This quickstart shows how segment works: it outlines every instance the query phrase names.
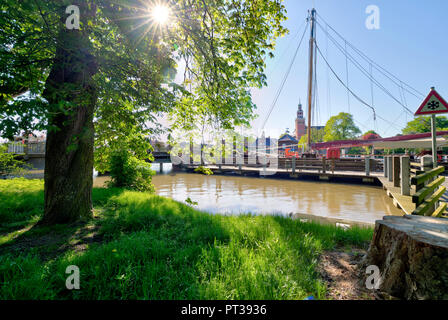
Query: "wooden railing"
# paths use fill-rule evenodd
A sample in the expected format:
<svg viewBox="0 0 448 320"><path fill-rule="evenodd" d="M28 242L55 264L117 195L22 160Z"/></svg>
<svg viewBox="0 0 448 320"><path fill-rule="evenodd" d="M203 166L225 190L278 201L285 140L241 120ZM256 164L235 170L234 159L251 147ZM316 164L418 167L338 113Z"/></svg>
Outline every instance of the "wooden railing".
<svg viewBox="0 0 448 320"><path fill-rule="evenodd" d="M45 142L32 142L27 144L27 154L45 154Z"/></svg>
<svg viewBox="0 0 448 320"><path fill-rule="evenodd" d="M294 171L309 170L315 170L320 172L349 171L366 172L366 173L382 171L382 166L381 162L373 159L327 159L324 157L320 159L307 159L285 158L278 158L278 167L281 169L290 169Z"/></svg>
<svg viewBox="0 0 448 320"><path fill-rule="evenodd" d="M446 187L442 185L445 180L444 176L438 176L445 171L443 166L441 166L423 173L421 173L411 178L411 184L416 187L416 192L412 197L412 201L416 204L416 208L411 214L439 217L444 213L447 207L447 203L443 202L438 203L440 199L446 191Z"/></svg>
<svg viewBox="0 0 448 320"><path fill-rule="evenodd" d="M9 143L8 146L7 152L10 153L19 154L23 154L24 152L24 144L20 143Z"/></svg>
<svg viewBox="0 0 448 320"><path fill-rule="evenodd" d="M362 159L327 159L324 157L320 158L291 158L279 157L267 155L267 159L272 165L272 161L275 161L277 165L275 169L284 169L294 174L303 171L316 171L320 173L333 173L336 171L347 171L364 172L368 177L371 172L381 172L383 169L383 165L381 161L372 158ZM194 165L218 165L218 167L227 166L229 165L237 167L241 170L243 166L255 168L269 167L269 164L264 164L263 157L257 156L254 153L250 158L246 155L241 157L241 162L237 161L236 157L230 160L220 164L213 161L208 163L201 161L199 157L197 157L195 163L190 156L190 163ZM210 154L209 161L213 159L213 154ZM178 156L183 157L180 153Z"/></svg>
<svg viewBox="0 0 448 320"><path fill-rule="evenodd" d="M21 154L37 155L41 154L45 154L45 142L31 142L27 144L24 144L20 142L12 142L8 144L8 153Z"/></svg>

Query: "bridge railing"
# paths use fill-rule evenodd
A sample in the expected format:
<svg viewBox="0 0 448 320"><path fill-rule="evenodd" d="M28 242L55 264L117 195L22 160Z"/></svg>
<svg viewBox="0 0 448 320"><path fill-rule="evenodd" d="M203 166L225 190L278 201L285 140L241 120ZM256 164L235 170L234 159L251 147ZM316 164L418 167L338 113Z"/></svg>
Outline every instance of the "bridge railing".
<svg viewBox="0 0 448 320"><path fill-rule="evenodd" d="M31 142L27 144L24 144L20 142L10 142L9 144L8 142L8 147L7 151L8 153L21 154L45 154L45 142Z"/></svg>
<svg viewBox="0 0 448 320"><path fill-rule="evenodd" d="M268 155L267 157L268 161L276 161L278 166L277 169L284 169L288 172L294 173L304 171L316 171L320 173L333 173L336 171L344 171L365 172L367 176L372 172L382 172L382 165L381 161L369 158L365 159L326 159L325 157L319 158L296 158L292 157L288 158L284 157L274 157L277 159L273 159ZM241 156L241 163L237 162L235 157L230 162L226 161L220 164L214 162L206 163L198 160L195 164L190 160L193 165L218 165L219 167L223 166L248 167L259 168L264 166L263 156L254 155L250 158L246 155ZM213 159L212 155L209 159Z"/></svg>
<svg viewBox="0 0 448 320"><path fill-rule="evenodd" d="M8 143L8 147L7 151L8 153L21 154L25 153L24 149L24 144L15 142L11 142L13 143Z"/></svg>
<svg viewBox="0 0 448 320"><path fill-rule="evenodd" d="M45 154L45 142L38 142L36 143L32 142L27 144L27 154Z"/></svg>

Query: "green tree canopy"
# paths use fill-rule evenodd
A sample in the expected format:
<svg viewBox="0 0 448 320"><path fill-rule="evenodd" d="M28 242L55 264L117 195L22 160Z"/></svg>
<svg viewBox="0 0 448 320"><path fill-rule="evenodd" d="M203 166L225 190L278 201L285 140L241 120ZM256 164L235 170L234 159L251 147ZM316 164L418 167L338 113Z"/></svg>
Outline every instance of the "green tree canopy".
<svg viewBox="0 0 448 320"><path fill-rule="evenodd" d="M44 224L63 223L91 216L92 203L91 199L94 140L96 150L107 160L106 149L139 149L133 154L141 154L146 147L146 136L153 133L157 114L170 114L175 126L187 127L196 122L212 122L227 128L250 122L254 108L249 89L266 85L265 59L272 54L276 39L287 31L281 24L286 18L282 0L179 0L175 1L107 0L5 0L0 3L0 119L0 135L10 136L20 130L47 130ZM156 3L170 6L170 24L159 25L153 17L152 12ZM68 28L66 22L75 12L66 9L75 6L79 9L79 28ZM182 83L172 82L181 61L186 66L180 70L185 75Z"/></svg>
<svg viewBox="0 0 448 320"><path fill-rule="evenodd" d="M325 129L324 141L347 140L351 139L355 139L361 132L359 128L355 125L352 114L342 112L337 115L330 118L327 122L324 131Z"/></svg>
<svg viewBox="0 0 448 320"><path fill-rule="evenodd" d="M325 131L324 128L320 129L315 128L311 128L311 142L314 143L323 142L324 140ZM299 148L306 147L308 142L308 134L306 134L302 136L301 137L298 144Z"/></svg>
<svg viewBox="0 0 448 320"><path fill-rule="evenodd" d="M412 134L430 132L431 130L431 117L429 116L420 116L408 122L407 125L402 131L403 134ZM448 118L444 116L437 116L436 119L436 126L437 130L443 130L448 128Z"/></svg>

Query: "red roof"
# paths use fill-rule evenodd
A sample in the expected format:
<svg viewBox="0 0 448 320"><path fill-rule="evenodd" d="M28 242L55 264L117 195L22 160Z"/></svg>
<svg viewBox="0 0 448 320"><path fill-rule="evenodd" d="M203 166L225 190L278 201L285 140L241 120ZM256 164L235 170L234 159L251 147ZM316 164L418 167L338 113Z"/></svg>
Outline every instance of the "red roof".
<svg viewBox="0 0 448 320"><path fill-rule="evenodd" d="M373 133L367 133L369 134L365 134L362 138L362 140L368 140L379 139L382 137L377 134Z"/></svg>

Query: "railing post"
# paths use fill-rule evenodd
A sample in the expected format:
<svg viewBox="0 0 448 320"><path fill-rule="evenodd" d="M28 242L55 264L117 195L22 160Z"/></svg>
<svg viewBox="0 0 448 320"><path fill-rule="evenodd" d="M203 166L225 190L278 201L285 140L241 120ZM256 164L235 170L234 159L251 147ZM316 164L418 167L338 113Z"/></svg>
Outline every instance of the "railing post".
<svg viewBox="0 0 448 320"><path fill-rule="evenodd" d="M237 166L237 152L236 147L237 143L236 136L233 136L233 158L232 160L234 165Z"/></svg>
<svg viewBox="0 0 448 320"><path fill-rule="evenodd" d="M296 158L294 155L292 158L292 174L295 174L296 166Z"/></svg>
<svg viewBox="0 0 448 320"><path fill-rule="evenodd" d="M433 160L431 156L430 155L426 155L421 158L421 167L422 171L429 171L433 169Z"/></svg>
<svg viewBox="0 0 448 320"><path fill-rule="evenodd" d="M225 140L223 139L221 139L221 160L218 166L219 170L222 170L222 165L225 164L225 158L226 154L225 153L225 149L226 145L225 144Z"/></svg>
<svg viewBox="0 0 448 320"><path fill-rule="evenodd" d="M393 181L393 175L392 156L389 156L388 159L388 181L391 182Z"/></svg>
<svg viewBox="0 0 448 320"><path fill-rule="evenodd" d="M393 159L393 183L394 187L400 187L400 157L398 156L394 156Z"/></svg>
<svg viewBox="0 0 448 320"><path fill-rule="evenodd" d="M429 155L426 155L421 158L421 170L425 172L430 171L435 168L434 164L433 157ZM436 202L434 206L425 213L428 215L429 215L434 212L436 207L438 206L438 202ZM427 180L422 186L421 184L420 189L424 187L426 185L434 180L435 178Z"/></svg>
<svg viewBox="0 0 448 320"><path fill-rule="evenodd" d="M243 160L243 164L249 165L249 141L248 137L244 137L244 145Z"/></svg>
<svg viewBox="0 0 448 320"><path fill-rule="evenodd" d="M259 155L258 157L259 149L259 139L261 138L257 138L255 144L255 165L257 168L259 161Z"/></svg>
<svg viewBox="0 0 448 320"><path fill-rule="evenodd" d="M400 159L400 166L401 186L401 195L409 196L410 194L410 160L409 156L401 156Z"/></svg>
<svg viewBox="0 0 448 320"><path fill-rule="evenodd" d="M370 174L370 158L371 157L367 156L365 158L365 170L366 176L369 176Z"/></svg>
<svg viewBox="0 0 448 320"><path fill-rule="evenodd" d="M194 164L194 160L193 158L194 150L193 139L194 138L190 137L190 156L189 154L190 161L189 159L190 163L188 163L192 165Z"/></svg>
<svg viewBox="0 0 448 320"><path fill-rule="evenodd" d="M322 173L324 173L325 175L326 171L326 158L324 155L322 158Z"/></svg>
<svg viewBox="0 0 448 320"><path fill-rule="evenodd" d="M200 163L202 167L205 163L204 162L203 152L204 148L204 144L202 143L201 142L200 157Z"/></svg>
<svg viewBox="0 0 448 320"><path fill-rule="evenodd" d="M388 176L388 156L384 156L383 159L384 159L383 163L384 177L387 178Z"/></svg>
<svg viewBox="0 0 448 320"><path fill-rule="evenodd" d="M432 156L428 155L426 155L422 157L421 158L420 162L421 166L421 170L424 172L431 171L433 168L433 161ZM431 182L431 180L427 180L423 185L419 186L419 189L423 188L424 186L430 182Z"/></svg>

